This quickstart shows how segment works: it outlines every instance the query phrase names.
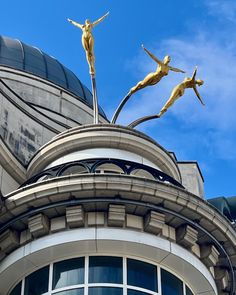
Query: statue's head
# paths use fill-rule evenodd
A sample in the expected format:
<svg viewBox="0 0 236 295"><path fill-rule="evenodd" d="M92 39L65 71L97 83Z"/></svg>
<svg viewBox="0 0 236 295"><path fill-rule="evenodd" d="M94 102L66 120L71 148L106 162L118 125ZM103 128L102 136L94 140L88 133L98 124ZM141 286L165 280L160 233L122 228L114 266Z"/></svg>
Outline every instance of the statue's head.
<svg viewBox="0 0 236 295"><path fill-rule="evenodd" d="M200 79L197 79L196 82L197 85L200 86L204 84L204 81Z"/></svg>
<svg viewBox="0 0 236 295"><path fill-rule="evenodd" d="M164 64L168 64L170 62L171 58L168 54L167 56L164 57Z"/></svg>
<svg viewBox="0 0 236 295"><path fill-rule="evenodd" d="M86 19L85 22L85 24L91 24L90 20L88 19Z"/></svg>

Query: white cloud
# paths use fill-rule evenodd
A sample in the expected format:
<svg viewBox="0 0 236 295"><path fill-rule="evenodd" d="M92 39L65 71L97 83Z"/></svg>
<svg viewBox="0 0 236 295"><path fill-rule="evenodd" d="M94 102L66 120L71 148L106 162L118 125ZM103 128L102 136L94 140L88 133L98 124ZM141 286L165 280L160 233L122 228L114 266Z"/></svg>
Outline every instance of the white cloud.
<svg viewBox="0 0 236 295"><path fill-rule="evenodd" d="M207 6L209 14L216 16L222 19L223 20L227 19L227 20L235 22L236 20L236 2L231 0L205 0L205 5Z"/></svg>

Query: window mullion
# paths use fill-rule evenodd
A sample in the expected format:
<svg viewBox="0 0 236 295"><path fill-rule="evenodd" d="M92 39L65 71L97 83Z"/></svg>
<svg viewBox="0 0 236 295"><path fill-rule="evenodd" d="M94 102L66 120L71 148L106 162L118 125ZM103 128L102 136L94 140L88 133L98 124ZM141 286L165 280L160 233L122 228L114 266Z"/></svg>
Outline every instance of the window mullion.
<svg viewBox="0 0 236 295"><path fill-rule="evenodd" d="M53 275L53 263L50 264L49 273L49 278L48 291L50 295L52 291L52 287Z"/></svg>
<svg viewBox="0 0 236 295"><path fill-rule="evenodd" d="M22 281L21 290L21 295L24 295L25 283L25 277Z"/></svg>
<svg viewBox="0 0 236 295"><path fill-rule="evenodd" d="M127 258L125 257L123 257L123 287L124 285L123 290L123 295L127 295Z"/></svg>
<svg viewBox="0 0 236 295"><path fill-rule="evenodd" d="M85 258L84 273L84 285L85 283L84 290L84 295L88 295L88 287L89 271L89 258L87 255Z"/></svg>

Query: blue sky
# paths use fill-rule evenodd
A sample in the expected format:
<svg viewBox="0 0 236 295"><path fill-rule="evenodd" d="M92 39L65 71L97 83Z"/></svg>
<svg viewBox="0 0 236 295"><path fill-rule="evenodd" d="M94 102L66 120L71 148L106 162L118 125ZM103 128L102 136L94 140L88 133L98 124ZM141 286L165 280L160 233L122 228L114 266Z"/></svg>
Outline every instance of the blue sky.
<svg viewBox="0 0 236 295"><path fill-rule="evenodd" d="M141 47L142 43L161 60L167 54L171 56L171 65L186 70L186 74L172 72L156 86L148 87L134 94L119 118L118 123L125 125L141 116L158 113L168 98L173 87L191 74L195 66L198 65L198 77L205 81L204 85L198 89L207 106L202 107L191 89L186 90L185 96L178 100L174 105L160 120L152 121L140 125L138 129L148 134L168 150L175 152L179 161L198 160L205 180L205 197L228 196L235 195L236 147L236 97L235 93L236 83L236 0L228 0L101 0L97 1L65 0L43 0L39 1L21 0L9 0L1 2L0 25L2 35L19 39L26 43L37 47L56 58L77 74L80 79L90 88L90 79L87 65L81 42L81 31L67 22L65 18L70 18L82 23L88 17L92 22L110 10L108 18L94 29L96 65L99 102L110 119L118 104L131 87L141 80L150 72L156 70L156 65L145 53Z"/></svg>

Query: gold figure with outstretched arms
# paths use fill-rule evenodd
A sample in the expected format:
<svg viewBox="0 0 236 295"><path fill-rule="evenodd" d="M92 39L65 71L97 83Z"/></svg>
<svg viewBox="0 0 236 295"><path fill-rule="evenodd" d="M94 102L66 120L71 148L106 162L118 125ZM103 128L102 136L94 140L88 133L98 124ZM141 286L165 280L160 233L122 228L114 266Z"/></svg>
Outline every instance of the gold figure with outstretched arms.
<svg viewBox="0 0 236 295"><path fill-rule="evenodd" d="M148 50L142 45L142 46L145 51L158 65L156 71L154 72L149 73L142 81L138 82L135 86L131 88L128 94L128 96L130 96L134 93L141 89L147 87L145 86L149 86L157 84L164 76L168 75L169 71L169 70L177 72L185 73L184 71L177 68L175 68L169 65L169 63L171 59L171 57L167 55L167 56L164 57L163 61L160 60L156 57Z"/></svg>
<svg viewBox="0 0 236 295"><path fill-rule="evenodd" d="M161 110L158 115L158 117L161 117L174 103L177 99L184 95L185 89L188 88L193 88L194 91L197 97L200 101L202 105L205 105L202 99L201 98L199 93L196 87L196 85L200 86L203 85L204 81L199 79L195 79L197 71L197 67L196 67L191 78L186 78L179 84L173 89L170 97L164 106Z"/></svg>
<svg viewBox="0 0 236 295"><path fill-rule="evenodd" d="M82 44L86 54L87 61L89 65L90 73L91 75L95 75L95 67L94 44L94 39L92 34L92 30L95 26L101 22L108 16L109 12L106 13L106 14L97 20L93 22L90 22L90 20L86 19L85 24L81 24L74 21L70 19L68 19L68 21L77 27L79 27L82 31Z"/></svg>
<svg viewBox="0 0 236 295"><path fill-rule="evenodd" d="M113 124L115 124L118 117L122 109L131 96L132 94L145 87L157 84L164 76L168 75L169 71L173 71L178 72L185 73L184 71L177 68L175 68L169 65L170 60L170 56L165 56L165 58L161 61L142 45L142 46L145 51L158 65L156 71L154 72L149 73L143 80L139 82L133 87L130 90L120 103L113 116L111 122Z"/></svg>

